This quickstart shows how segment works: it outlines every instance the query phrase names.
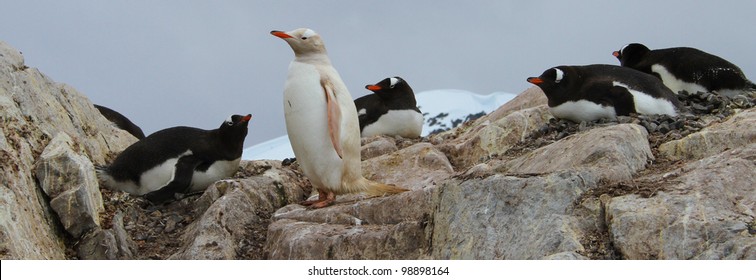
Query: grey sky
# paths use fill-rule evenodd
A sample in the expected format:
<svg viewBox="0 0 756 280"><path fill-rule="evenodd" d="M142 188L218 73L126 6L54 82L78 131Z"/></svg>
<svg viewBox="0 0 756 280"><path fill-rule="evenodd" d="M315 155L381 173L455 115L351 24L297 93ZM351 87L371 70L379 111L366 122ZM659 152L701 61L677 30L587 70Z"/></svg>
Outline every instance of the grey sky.
<svg viewBox="0 0 756 280"><path fill-rule="evenodd" d="M630 42L644 43L652 49L680 46L695 47L720 56L740 66L751 80L756 79L756 39L754 35L756 1L406 1L32 1L3 2L0 20L0 39L23 52L28 66L38 68L56 81L72 85L96 103L115 109L128 117L148 134L167 127L185 125L208 129L215 128L231 113L253 114L246 146L285 134L282 105L282 91L288 65L294 55L285 42L269 34L271 30L290 30L301 27L309 27L321 34L334 64L355 98L369 93L363 87L391 76L402 76L417 92L435 89L463 89L483 94L499 91L518 93L531 86L524 80L552 66L571 64L618 64L611 52Z"/></svg>

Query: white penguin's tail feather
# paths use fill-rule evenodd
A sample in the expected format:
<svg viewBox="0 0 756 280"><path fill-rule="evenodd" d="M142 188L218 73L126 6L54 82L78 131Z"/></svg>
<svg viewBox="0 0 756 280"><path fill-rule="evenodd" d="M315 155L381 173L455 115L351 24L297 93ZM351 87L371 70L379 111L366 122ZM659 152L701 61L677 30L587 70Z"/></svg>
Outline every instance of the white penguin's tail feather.
<svg viewBox="0 0 756 280"><path fill-rule="evenodd" d="M410 190L393 185L385 184L377 182L363 178L361 183L364 184L364 193L365 193L371 196L383 196L396 194L408 191Z"/></svg>

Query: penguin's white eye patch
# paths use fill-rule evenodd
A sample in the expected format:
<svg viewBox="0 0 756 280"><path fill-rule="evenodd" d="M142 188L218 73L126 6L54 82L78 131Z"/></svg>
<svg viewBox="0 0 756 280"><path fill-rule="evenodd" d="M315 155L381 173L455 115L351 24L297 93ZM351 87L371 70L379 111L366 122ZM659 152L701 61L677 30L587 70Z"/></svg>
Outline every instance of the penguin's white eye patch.
<svg viewBox="0 0 756 280"><path fill-rule="evenodd" d="M555 70L556 76L554 82L556 83L560 83L564 76L564 75L563 71L557 68L552 68Z"/></svg>
<svg viewBox="0 0 756 280"><path fill-rule="evenodd" d="M394 88L399 81L399 79L395 78L390 78L390 88Z"/></svg>
<svg viewBox="0 0 756 280"><path fill-rule="evenodd" d="M234 124L233 119L233 115L229 116L225 121L225 124L230 126Z"/></svg>

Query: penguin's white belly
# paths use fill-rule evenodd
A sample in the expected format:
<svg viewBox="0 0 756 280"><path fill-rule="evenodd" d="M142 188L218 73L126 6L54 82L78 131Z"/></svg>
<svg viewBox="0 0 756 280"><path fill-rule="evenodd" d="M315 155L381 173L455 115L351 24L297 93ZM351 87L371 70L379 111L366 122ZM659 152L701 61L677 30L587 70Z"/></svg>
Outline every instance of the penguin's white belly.
<svg viewBox="0 0 756 280"><path fill-rule="evenodd" d="M187 151L176 158L170 159L157 166L143 173L140 177L140 187L136 187L133 193L137 195L143 195L160 189L166 186L175 179L176 168L176 164L179 158L187 155L191 155L192 151ZM190 187L188 191L193 192L201 191L207 188L211 183L232 176L238 169L240 158L230 161L215 161L205 172L195 170L193 173Z"/></svg>
<svg viewBox="0 0 756 280"><path fill-rule="evenodd" d="M558 118L567 119L577 122L597 120L603 118L609 118L613 119L616 118L616 112L613 106L603 106L599 104L584 100L580 100L578 101L569 101L554 107L550 107L550 111L552 115Z"/></svg>
<svg viewBox="0 0 756 280"><path fill-rule="evenodd" d="M702 86L697 84L693 83L686 82L679 79L672 74L663 66L656 64L651 66L651 71L659 75L663 81L664 85L671 89L675 94L679 94L680 91L685 91L691 94L694 94L698 92L707 92L708 90Z"/></svg>
<svg viewBox="0 0 756 280"><path fill-rule="evenodd" d="M369 137L377 135L399 135L408 138L418 138L422 132L422 128L424 119L421 113L410 109L411 110L391 110L384 114L375 122L364 127L361 136L364 137Z"/></svg>
<svg viewBox="0 0 756 280"><path fill-rule="evenodd" d="M286 82L284 92L284 108L287 131L293 151L304 173L315 187L338 188L341 183L343 161L336 152L329 134L326 99L320 83L320 75L314 66L294 61L289 67L289 77ZM349 117L347 113L342 111L342 118Z"/></svg>
<svg viewBox="0 0 756 280"><path fill-rule="evenodd" d="M637 113L647 115L659 114L663 114L673 116L677 115L674 105L670 101L665 99L655 98L643 92L631 89L630 87L624 84L618 82L614 82L613 85L623 87L625 88L632 94L634 102L634 106Z"/></svg>
<svg viewBox="0 0 756 280"><path fill-rule="evenodd" d="M205 172L201 171L195 170L193 174L192 181L189 192L196 192L203 191L211 184L219 180L231 177L238 169L241 158L229 161L222 161L224 160L215 161Z"/></svg>
<svg viewBox="0 0 756 280"><path fill-rule="evenodd" d="M140 187L135 190L134 194L139 195L143 195L162 188L172 181L174 177L176 169L176 164L179 158L184 156L191 155L191 151L188 150L176 158L169 159L162 163L142 173L140 177Z"/></svg>

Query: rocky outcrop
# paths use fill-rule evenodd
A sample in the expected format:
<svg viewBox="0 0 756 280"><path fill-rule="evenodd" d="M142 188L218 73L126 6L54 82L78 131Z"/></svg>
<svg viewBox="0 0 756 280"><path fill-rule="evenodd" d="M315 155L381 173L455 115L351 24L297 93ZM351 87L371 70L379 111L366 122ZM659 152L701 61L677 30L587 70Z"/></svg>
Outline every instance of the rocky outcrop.
<svg viewBox="0 0 756 280"><path fill-rule="evenodd" d="M437 145L442 151L448 155L451 162L456 166L463 168L469 167L477 163L486 161L492 157L504 154L518 142L523 140L531 133L536 130L551 117L546 105L547 99L539 88L533 87L520 94L515 98L487 116L482 117L471 123L458 128L432 137L431 142Z"/></svg>
<svg viewBox="0 0 756 280"><path fill-rule="evenodd" d="M743 146L756 142L756 125L753 121L756 117L756 109L750 109L734 116L725 122L712 125L699 132L689 135L682 139L671 141L660 145L659 152L667 158L675 160L681 160L698 159L716 154L725 150Z"/></svg>
<svg viewBox="0 0 756 280"><path fill-rule="evenodd" d="M596 176L606 181L615 182L632 179L634 174L645 168L647 161L654 160L647 138L648 134L642 126L631 124L620 124L612 126L598 128L571 136L517 158L505 162L495 169L500 172L523 174L548 173L570 170L579 170L597 173Z"/></svg>
<svg viewBox="0 0 756 280"><path fill-rule="evenodd" d="M105 164L136 139L109 124L80 93L68 86L55 83L35 69L26 67L19 52L0 42L0 101L2 121L0 144L0 259L531 259L756 259L756 141L753 128L756 118L751 99L731 106L726 98L701 116L657 117L653 116L625 117L617 120L578 124L552 120L543 93L535 86L490 114L446 132L423 139L377 137L362 139L363 174L370 179L403 187L411 191L391 196L340 195L334 206L312 210L296 204L313 194L310 184L299 171L296 163L284 165L277 161L243 161L235 177L216 182L203 193L161 205L153 205L141 198L96 187L93 166ZM701 107L706 100L694 100L684 104Z"/></svg>
<svg viewBox="0 0 756 280"><path fill-rule="evenodd" d="M68 85L56 83L36 69L26 66L20 52L0 41L0 130L0 183L0 259L65 259L64 230L58 227L60 223L56 212L51 209L51 200L38 186L34 170L40 156L53 138L64 133L77 146L74 150L95 164L105 164L110 154L118 152L134 142L135 138L127 133L115 128L99 114L88 99ZM77 202L92 203L84 213L98 208L96 201L83 202L87 199L98 196L90 191L86 194L81 192L60 198L55 204L62 208L74 197L85 199ZM81 181L60 182L50 188L68 189L77 187ZM72 225L68 221L65 226L79 234L92 226L91 222L87 225ZM91 185L84 187L90 190L97 188Z"/></svg>
<svg viewBox="0 0 756 280"><path fill-rule="evenodd" d="M656 189L655 195L649 197L633 194L611 198L606 205L606 223L609 228L610 237L623 258L636 259L756 259L756 239L754 230L756 213L756 143L752 142L746 146L727 151L692 162L665 174L656 174L639 178L637 182Z"/></svg>
<svg viewBox="0 0 756 280"><path fill-rule="evenodd" d="M181 237L182 247L169 258L173 259L232 259L261 258L262 244L260 237L265 235L271 214L276 210L288 204L299 202L306 198L310 190L301 174L288 169L282 169L279 161L244 162L241 168L254 174L246 178L231 180L223 180L211 185L197 202L197 212L201 213L200 217L188 227Z"/></svg>
<svg viewBox="0 0 756 280"><path fill-rule="evenodd" d="M403 193L395 196L342 202L330 207L314 210L308 210L298 205L290 205L280 209L274 215L268 232L265 248L270 259L416 259L427 258L431 246L430 237L432 228L430 223L431 207L430 201L434 188L426 189Z"/></svg>

